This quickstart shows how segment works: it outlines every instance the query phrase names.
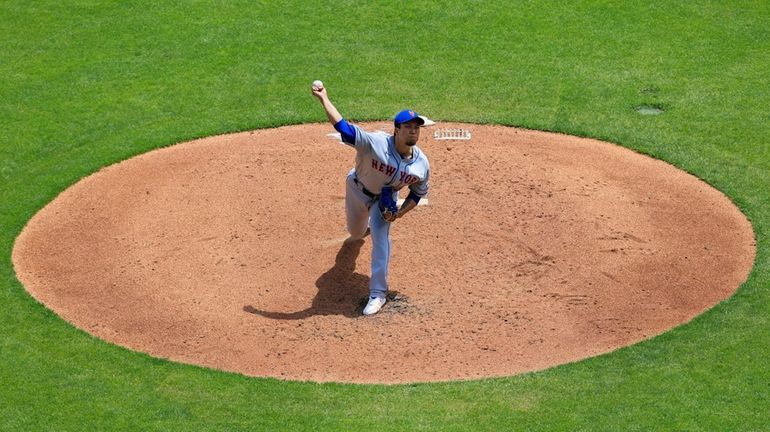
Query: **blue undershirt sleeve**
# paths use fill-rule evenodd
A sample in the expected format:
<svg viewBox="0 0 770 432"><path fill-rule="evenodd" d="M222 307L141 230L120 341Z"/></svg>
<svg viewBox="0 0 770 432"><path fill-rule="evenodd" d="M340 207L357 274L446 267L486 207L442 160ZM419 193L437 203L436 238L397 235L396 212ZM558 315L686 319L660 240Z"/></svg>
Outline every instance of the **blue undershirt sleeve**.
<svg viewBox="0 0 770 432"><path fill-rule="evenodd" d="M421 198L421 197L417 195L414 191L410 191L406 199L409 200L409 199L413 200L416 204L418 204Z"/></svg>
<svg viewBox="0 0 770 432"><path fill-rule="evenodd" d="M334 125L335 130L336 130L341 134L341 138L343 142L350 144L355 145L356 133L354 128L344 119L342 119Z"/></svg>

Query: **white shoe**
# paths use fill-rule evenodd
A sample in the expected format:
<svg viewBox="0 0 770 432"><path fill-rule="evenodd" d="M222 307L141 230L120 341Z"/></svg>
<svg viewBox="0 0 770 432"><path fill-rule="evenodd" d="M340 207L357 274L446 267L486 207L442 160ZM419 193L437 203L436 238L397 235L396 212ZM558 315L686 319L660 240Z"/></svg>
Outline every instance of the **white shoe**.
<svg viewBox="0 0 770 432"><path fill-rule="evenodd" d="M366 306L363 310L363 315L372 315L378 312L386 302L386 298L382 297L370 297L368 302Z"/></svg>

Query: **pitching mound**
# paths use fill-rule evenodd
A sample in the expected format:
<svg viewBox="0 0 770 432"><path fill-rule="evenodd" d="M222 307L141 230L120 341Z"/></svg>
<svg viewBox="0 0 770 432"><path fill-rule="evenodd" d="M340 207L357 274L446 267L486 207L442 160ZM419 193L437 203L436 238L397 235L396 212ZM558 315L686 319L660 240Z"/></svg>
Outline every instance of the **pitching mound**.
<svg viewBox="0 0 770 432"><path fill-rule="evenodd" d="M159 357L251 375L301 380L384 383L449 380L511 375L586 358L637 342L687 321L731 295L748 276L756 250L750 223L724 195L693 177L665 163L601 141L496 126L439 123L440 128L462 127L472 132L471 141L436 141L427 127L419 144L430 157L432 187L428 202L394 224L390 301L377 316L359 315L367 294L371 241L344 242L344 177L353 164L355 151L326 136L334 130L329 125L303 125L207 138L158 150L103 169L66 190L31 220L16 242L13 258L17 274L30 294L72 324L104 340ZM386 122L365 125L369 130L392 130Z"/></svg>

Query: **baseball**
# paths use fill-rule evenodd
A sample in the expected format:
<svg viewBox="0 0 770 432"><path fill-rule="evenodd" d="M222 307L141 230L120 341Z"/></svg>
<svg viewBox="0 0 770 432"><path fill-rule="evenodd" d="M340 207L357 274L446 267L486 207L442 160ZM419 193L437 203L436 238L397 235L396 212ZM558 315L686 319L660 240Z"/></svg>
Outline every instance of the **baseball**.
<svg viewBox="0 0 770 432"><path fill-rule="evenodd" d="M319 90L323 89L324 86L321 80L315 80L314 82L313 80L312 86L315 90Z"/></svg>

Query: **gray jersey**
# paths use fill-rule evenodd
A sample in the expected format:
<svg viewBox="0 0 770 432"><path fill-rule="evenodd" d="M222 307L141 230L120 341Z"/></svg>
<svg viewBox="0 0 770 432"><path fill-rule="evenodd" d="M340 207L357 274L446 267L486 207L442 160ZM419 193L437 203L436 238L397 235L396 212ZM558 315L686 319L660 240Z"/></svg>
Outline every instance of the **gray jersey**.
<svg viewBox="0 0 770 432"><path fill-rule="evenodd" d="M427 195L429 187L429 163L427 157L417 146L413 146L413 155L410 159L403 158L396 150L394 136L381 132L368 133L357 126L351 125L355 128L356 136L354 148L357 150L355 170L358 179L370 192L379 193L383 186L392 186L395 190L399 190L406 186L416 195L421 198Z"/></svg>

